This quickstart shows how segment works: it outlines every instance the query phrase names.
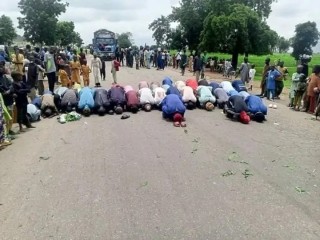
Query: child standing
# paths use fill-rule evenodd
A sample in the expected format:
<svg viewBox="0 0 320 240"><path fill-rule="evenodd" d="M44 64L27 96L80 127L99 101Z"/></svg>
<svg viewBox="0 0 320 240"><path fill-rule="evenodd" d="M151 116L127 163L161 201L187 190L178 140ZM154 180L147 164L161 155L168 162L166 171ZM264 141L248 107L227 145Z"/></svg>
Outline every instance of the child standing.
<svg viewBox="0 0 320 240"><path fill-rule="evenodd" d="M78 62L78 58L76 55L73 57L73 61L71 61L69 65L70 65L71 71L71 79L72 83L76 83L81 84L80 78L80 74L81 66L79 60Z"/></svg>
<svg viewBox="0 0 320 240"><path fill-rule="evenodd" d="M114 56L113 59L112 64L111 71L113 78L114 84L117 84L117 71L119 71L120 64L115 58Z"/></svg>
<svg viewBox="0 0 320 240"><path fill-rule="evenodd" d="M277 78L281 76L281 73L276 69L274 65L270 67L272 68L271 69L268 74L267 85L267 99L270 100L270 94L272 94L272 101L274 101L275 97L276 82L275 82Z"/></svg>
<svg viewBox="0 0 320 240"><path fill-rule="evenodd" d="M248 90L251 90L252 92L254 78L255 78L256 71L255 66L253 63L249 72L249 79L248 86Z"/></svg>
<svg viewBox="0 0 320 240"><path fill-rule="evenodd" d="M303 66L299 65L297 68L297 72L292 75L292 82L289 95L290 100L289 105L289 107L295 108L294 103L295 96L298 84L300 80L300 78L303 74L302 75Z"/></svg>
<svg viewBox="0 0 320 240"><path fill-rule="evenodd" d="M59 71L60 80L62 88L63 87L69 87L67 86L72 84L70 84L71 82L67 73L65 70L65 66L61 66L60 70ZM39 94L42 95L44 94Z"/></svg>
<svg viewBox="0 0 320 240"><path fill-rule="evenodd" d="M10 93L12 93L15 99L17 111L17 119L19 124L19 128L20 132L24 132L22 125L24 125L28 128L34 128L30 123L27 117L27 108L28 102L27 95L29 91L26 86L22 81L22 74L18 72L14 71L15 72L12 72L11 76L14 82L13 83L11 88Z"/></svg>
<svg viewBox="0 0 320 240"><path fill-rule="evenodd" d="M85 87L88 86L89 86L90 82L89 78L90 78L89 76L91 72L91 68L90 70L89 66L87 66L87 61L85 58L83 61L83 64L81 68L83 78L83 82Z"/></svg>

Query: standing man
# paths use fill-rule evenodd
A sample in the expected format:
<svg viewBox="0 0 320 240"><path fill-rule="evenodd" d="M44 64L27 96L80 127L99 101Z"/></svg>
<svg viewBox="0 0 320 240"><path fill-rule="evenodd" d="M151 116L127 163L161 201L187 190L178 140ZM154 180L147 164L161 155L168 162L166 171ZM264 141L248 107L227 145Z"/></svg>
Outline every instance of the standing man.
<svg viewBox="0 0 320 240"><path fill-rule="evenodd" d="M275 97L276 99L280 99L280 96L283 90L284 86L284 82L286 74L287 69L284 67L284 63L282 60L277 68L277 69L282 75L278 78L276 80L276 88Z"/></svg>
<svg viewBox="0 0 320 240"><path fill-rule="evenodd" d="M249 72L250 70L248 62L248 58L246 56L244 59L244 64L243 62L239 70L239 71L241 75L241 81L245 84L249 82Z"/></svg>
<svg viewBox="0 0 320 240"><path fill-rule="evenodd" d="M187 59L186 50L184 49L182 55L181 54L181 59L180 66L182 75L183 77L185 73L185 69L187 64Z"/></svg>
<svg viewBox="0 0 320 240"><path fill-rule="evenodd" d="M262 79L260 87L261 88L261 92L260 96L262 97L267 95L266 92L266 82L269 70L270 70L270 58L266 58L265 63L265 64L262 74Z"/></svg>
<svg viewBox="0 0 320 240"><path fill-rule="evenodd" d="M102 63L100 59L100 57L99 59L95 53L94 57L91 62L91 69L93 73L95 81L95 85L96 84L100 83L100 80L99 75L101 74L99 74L102 67Z"/></svg>
<svg viewBox="0 0 320 240"><path fill-rule="evenodd" d="M106 79L105 79L106 77L106 66L105 62L101 57L100 59L101 63L101 67L100 72L101 78L104 82ZM122 57L122 61L123 63L123 59ZM120 58L121 60L121 57Z"/></svg>
<svg viewBox="0 0 320 240"><path fill-rule="evenodd" d="M196 80L199 81L200 77L200 73L202 69L202 65L201 54L199 51L196 57L195 57L193 66L194 68L194 72L196 76Z"/></svg>
<svg viewBox="0 0 320 240"><path fill-rule="evenodd" d="M56 79L56 68L54 56L54 49L55 48L51 47L49 52L46 52L44 56L44 61L47 77L48 79L49 89L53 94L54 90L54 87Z"/></svg>

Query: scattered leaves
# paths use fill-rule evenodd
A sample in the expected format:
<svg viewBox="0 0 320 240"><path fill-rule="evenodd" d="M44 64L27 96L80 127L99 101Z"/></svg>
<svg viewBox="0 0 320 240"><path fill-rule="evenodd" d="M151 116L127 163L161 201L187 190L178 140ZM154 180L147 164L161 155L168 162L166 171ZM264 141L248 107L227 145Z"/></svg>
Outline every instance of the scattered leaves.
<svg viewBox="0 0 320 240"><path fill-rule="evenodd" d="M195 143L198 143L200 139L198 138L195 139L191 142Z"/></svg>
<svg viewBox="0 0 320 240"><path fill-rule="evenodd" d="M199 150L196 148L194 148L191 153L193 154L197 152Z"/></svg>
<svg viewBox="0 0 320 240"><path fill-rule="evenodd" d="M235 175L235 172L231 171L233 170L228 170L227 172L220 174L224 177Z"/></svg>
<svg viewBox="0 0 320 240"><path fill-rule="evenodd" d="M45 161L50 159L50 157L49 156L45 157L41 156L40 158L39 156L39 161L44 160Z"/></svg>
<svg viewBox="0 0 320 240"><path fill-rule="evenodd" d="M233 153L229 155L228 160L229 161L234 161L240 156L235 152L233 152Z"/></svg>
<svg viewBox="0 0 320 240"><path fill-rule="evenodd" d="M295 190L300 193L304 193L307 191L305 190L300 187L295 187Z"/></svg>
<svg viewBox="0 0 320 240"><path fill-rule="evenodd" d="M244 176L246 180L249 176L253 176L252 172L251 174L250 171L248 169L244 169L246 170L241 174L244 175Z"/></svg>
<svg viewBox="0 0 320 240"><path fill-rule="evenodd" d="M148 181L145 182L139 186L136 190L138 190L142 188L147 186L148 185Z"/></svg>

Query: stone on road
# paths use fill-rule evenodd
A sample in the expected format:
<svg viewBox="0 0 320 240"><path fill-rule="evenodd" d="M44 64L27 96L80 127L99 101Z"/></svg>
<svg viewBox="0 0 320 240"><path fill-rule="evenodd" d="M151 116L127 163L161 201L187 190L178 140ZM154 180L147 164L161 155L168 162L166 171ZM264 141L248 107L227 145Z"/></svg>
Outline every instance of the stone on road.
<svg viewBox="0 0 320 240"><path fill-rule="evenodd" d="M319 140L320 123L312 120L310 115L292 112L280 104L276 110L269 110L268 121L263 124L253 123L245 125L229 120L217 109L212 112L196 110L186 112L187 128L176 128L170 123L163 120L159 111L141 112L123 121L116 115L103 117L93 116L62 125L55 119L47 119L35 124L37 128L21 135L15 140L13 145L0 152L0 239L22 239L26 240L43 239L129 239L157 240L161 239L320 239L319 173L320 169L319 154L316 147ZM175 80L188 79L192 74L182 77L178 70L167 69L163 71L142 69L138 71L122 67L118 75L118 83L136 86L140 80L161 82L164 76L171 76ZM110 62L107 66L107 81L101 84L106 87L111 86Z"/></svg>

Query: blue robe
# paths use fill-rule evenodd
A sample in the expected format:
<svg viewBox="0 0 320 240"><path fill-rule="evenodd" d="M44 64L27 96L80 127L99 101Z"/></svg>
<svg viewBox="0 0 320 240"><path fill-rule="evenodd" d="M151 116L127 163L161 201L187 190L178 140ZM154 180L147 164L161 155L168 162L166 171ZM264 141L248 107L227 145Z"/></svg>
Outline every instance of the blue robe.
<svg viewBox="0 0 320 240"><path fill-rule="evenodd" d="M79 94L80 98L78 105L79 110L80 109L84 109L86 106L90 108L90 109L94 108L94 100L93 95L94 91L88 87L83 87L85 88L82 88Z"/></svg>
<svg viewBox="0 0 320 240"><path fill-rule="evenodd" d="M247 91L246 87L243 81L241 80L235 80L232 82L232 86L236 91L240 92L243 91Z"/></svg>
<svg viewBox="0 0 320 240"><path fill-rule="evenodd" d="M181 97L175 94L170 94L165 97L162 102L162 107L163 117L166 118L172 119L174 114L176 113L180 113L183 116L186 110L186 108L183 102L182 101Z"/></svg>
<svg viewBox="0 0 320 240"><path fill-rule="evenodd" d="M210 81L209 86L212 87L212 93L214 93L215 89L220 88L220 84L215 82L211 82Z"/></svg>
<svg viewBox="0 0 320 240"><path fill-rule="evenodd" d="M261 98L257 96L253 95L251 95L246 99L246 103L248 107L248 111L253 114L255 114L259 112L261 112L265 115L267 115L267 108L264 104Z"/></svg>
<svg viewBox="0 0 320 240"><path fill-rule="evenodd" d="M165 77L163 81L162 80L162 85L167 85L172 86L173 84L173 82L171 78L169 77Z"/></svg>
<svg viewBox="0 0 320 240"><path fill-rule="evenodd" d="M270 70L268 74L267 83L267 89L270 90L275 90L276 88L276 82L275 82L278 77L281 76L281 73L277 70L276 69L272 71Z"/></svg>
<svg viewBox="0 0 320 240"><path fill-rule="evenodd" d="M166 94L167 95L174 94L180 96L181 96L180 92L179 91L176 87L172 86L171 86L167 89Z"/></svg>

